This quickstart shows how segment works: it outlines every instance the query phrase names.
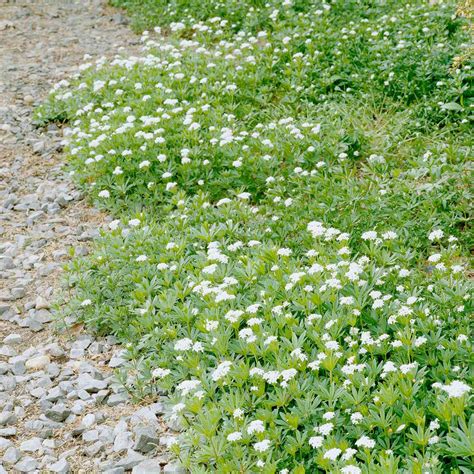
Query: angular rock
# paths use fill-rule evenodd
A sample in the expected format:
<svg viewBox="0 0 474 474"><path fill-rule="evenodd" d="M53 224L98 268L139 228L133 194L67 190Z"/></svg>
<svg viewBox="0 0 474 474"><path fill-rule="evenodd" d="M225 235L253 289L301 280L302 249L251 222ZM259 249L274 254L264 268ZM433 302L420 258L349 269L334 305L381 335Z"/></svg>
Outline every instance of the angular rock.
<svg viewBox="0 0 474 474"><path fill-rule="evenodd" d="M110 395L108 399L107 400L107 405L111 407L113 407L124 403L129 400L129 396L128 396L127 392L121 392L114 394Z"/></svg>
<svg viewBox="0 0 474 474"><path fill-rule="evenodd" d="M156 448L159 444L159 438L157 435L156 430L151 426L143 425L139 425L134 428L135 436L136 442L135 440L134 450L144 453L149 452Z"/></svg>
<svg viewBox="0 0 474 474"><path fill-rule="evenodd" d="M0 426L3 426L15 424L17 421L17 416L12 412L7 411L0 413Z"/></svg>
<svg viewBox="0 0 474 474"><path fill-rule="evenodd" d="M182 467L179 465L175 463L171 463L166 465L163 469L163 474L186 474L186 470Z"/></svg>
<svg viewBox="0 0 474 474"><path fill-rule="evenodd" d="M70 472L70 466L67 460L63 458L64 459L61 459L55 463L48 466L48 470L52 472L62 474L66 474Z"/></svg>
<svg viewBox="0 0 474 474"><path fill-rule="evenodd" d="M0 451L4 451L5 450L13 445L12 441L9 440L5 438L0 437Z"/></svg>
<svg viewBox="0 0 474 474"><path fill-rule="evenodd" d="M43 448L41 439L36 437L22 442L19 447L20 451L31 453L38 452L36 451L41 451Z"/></svg>
<svg viewBox="0 0 474 474"><path fill-rule="evenodd" d="M161 469L160 465L156 460L150 459L144 461L137 465L132 469L132 474L161 474Z"/></svg>
<svg viewBox="0 0 474 474"><path fill-rule="evenodd" d="M14 469L22 473L28 473L35 470L36 469L38 465L38 461L30 456L29 456L22 459L17 463L14 465Z"/></svg>
<svg viewBox="0 0 474 474"><path fill-rule="evenodd" d="M126 450L130 448L132 444L131 435L131 433L127 431L124 431L117 434L114 441L113 450L114 452L118 452Z"/></svg>
<svg viewBox="0 0 474 474"><path fill-rule="evenodd" d="M12 333L4 338L3 343L9 345L16 345L21 343L22 341L22 336L19 334Z"/></svg>
<svg viewBox="0 0 474 474"><path fill-rule="evenodd" d="M43 356L39 356L31 358L26 361L25 366L27 370L40 370L45 368L50 362L50 357L47 355L41 355Z"/></svg>
<svg viewBox="0 0 474 474"><path fill-rule="evenodd" d="M57 404L46 410L45 413L46 417L56 422L62 422L71 414L71 410L64 405L62 404Z"/></svg>
<svg viewBox="0 0 474 474"><path fill-rule="evenodd" d="M89 374L83 373L78 377L76 382L78 390L84 390L90 393L96 393L104 389L108 386L107 382L103 380L98 380L94 378Z"/></svg>
<svg viewBox="0 0 474 474"><path fill-rule="evenodd" d="M13 447L10 447L6 450L2 459L5 464L13 464L17 463L20 459L22 455L20 451L16 448L12 446Z"/></svg>
<svg viewBox="0 0 474 474"><path fill-rule="evenodd" d="M117 468L122 468L126 470L129 470L139 464L146 459L144 456L139 453L129 450L126 457L122 459L115 463L114 467Z"/></svg>

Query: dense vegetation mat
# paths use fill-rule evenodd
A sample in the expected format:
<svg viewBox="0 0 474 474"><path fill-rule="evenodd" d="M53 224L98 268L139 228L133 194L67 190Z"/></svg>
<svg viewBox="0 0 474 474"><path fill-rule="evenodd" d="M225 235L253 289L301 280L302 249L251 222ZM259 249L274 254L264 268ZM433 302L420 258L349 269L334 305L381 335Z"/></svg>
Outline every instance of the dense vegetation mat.
<svg viewBox="0 0 474 474"><path fill-rule="evenodd" d="M472 329L468 251L473 239L469 231L470 157L472 150L472 76L468 19L456 14L453 3L381 1L190 1L114 1L133 12L137 28L157 26L155 34L144 31L142 55L85 65L80 76L58 86L37 113L38 122L70 121L70 169L98 205L118 218L96 243L95 252L72 263L68 277L75 296L68 307L99 333L112 333L127 345L130 363L122 378L133 393L142 398L169 391L169 416L183 429L181 442L171 448L191 472L274 472L411 473L470 472L474 451L472 404Z"/></svg>

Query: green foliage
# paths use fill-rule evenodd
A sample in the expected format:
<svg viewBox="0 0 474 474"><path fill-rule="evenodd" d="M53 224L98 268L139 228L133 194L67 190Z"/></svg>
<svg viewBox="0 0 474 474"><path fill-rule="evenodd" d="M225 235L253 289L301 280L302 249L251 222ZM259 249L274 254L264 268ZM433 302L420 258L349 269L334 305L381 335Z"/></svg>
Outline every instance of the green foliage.
<svg viewBox="0 0 474 474"><path fill-rule="evenodd" d="M471 191L472 71L469 61L458 61L470 39L451 3L344 0L327 3L312 0L278 1L114 1L133 12L137 28L161 25L163 35L144 33L142 55L87 64L78 76L57 85L37 114L37 121L68 120L71 171L97 205L116 216L89 256L72 260L67 279L74 295L66 309L101 334L114 334L126 345L130 364L120 376L138 398L168 392L169 417L184 427L179 443L169 447L191 472L346 472L465 472L472 454L471 401L470 281L465 277L473 233L469 232Z"/></svg>

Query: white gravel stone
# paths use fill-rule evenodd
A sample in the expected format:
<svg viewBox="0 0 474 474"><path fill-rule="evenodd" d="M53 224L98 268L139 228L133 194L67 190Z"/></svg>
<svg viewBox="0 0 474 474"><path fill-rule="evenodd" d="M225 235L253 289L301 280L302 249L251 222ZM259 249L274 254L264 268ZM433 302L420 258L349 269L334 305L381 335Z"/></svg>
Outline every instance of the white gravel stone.
<svg viewBox="0 0 474 474"><path fill-rule="evenodd" d="M45 368L50 362L50 357L47 355L42 355L40 356L34 357L28 360L25 364L26 369L29 370L40 370Z"/></svg>

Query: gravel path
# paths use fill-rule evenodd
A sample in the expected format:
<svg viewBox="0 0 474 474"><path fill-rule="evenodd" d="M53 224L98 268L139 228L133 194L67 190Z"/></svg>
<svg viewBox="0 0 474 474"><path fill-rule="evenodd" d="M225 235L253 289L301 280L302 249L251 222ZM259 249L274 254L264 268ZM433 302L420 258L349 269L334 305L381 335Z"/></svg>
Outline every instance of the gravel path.
<svg viewBox="0 0 474 474"><path fill-rule="evenodd" d="M88 207L63 170L62 130L52 124L45 130L35 129L31 123L32 109L47 93L53 84L75 72L86 53L95 58L117 54L119 43L127 53L138 49L138 40L127 27L125 17L98 1L69 1L58 2L22 2L0 5L0 472L118 473L177 473L183 471L169 462L164 449L173 435L160 419L164 407L159 401L139 406L132 404L114 377L114 369L124 363L113 338L97 339L85 333L80 325L71 323L67 331L58 330L54 323L51 305L58 293L60 272L72 249L79 254L87 254L89 242L109 218Z"/></svg>

